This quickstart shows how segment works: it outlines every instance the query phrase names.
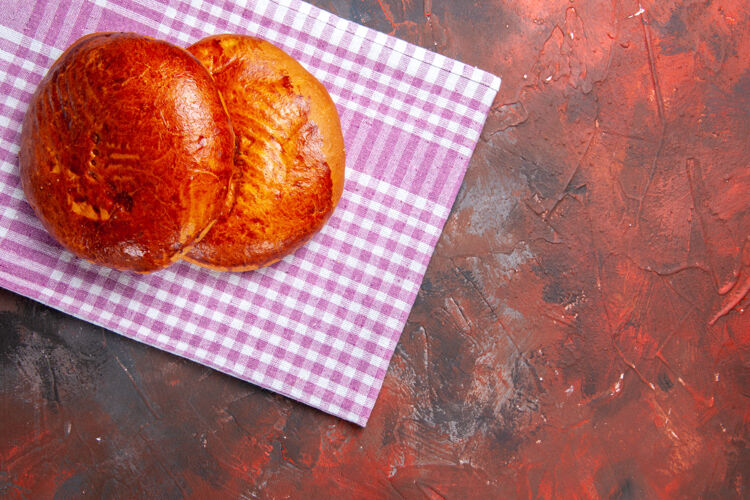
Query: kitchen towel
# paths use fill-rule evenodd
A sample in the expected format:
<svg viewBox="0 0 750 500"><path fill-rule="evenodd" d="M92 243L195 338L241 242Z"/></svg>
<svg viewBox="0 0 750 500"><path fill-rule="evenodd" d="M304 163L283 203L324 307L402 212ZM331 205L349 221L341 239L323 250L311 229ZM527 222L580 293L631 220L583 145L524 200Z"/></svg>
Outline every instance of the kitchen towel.
<svg viewBox="0 0 750 500"><path fill-rule="evenodd" d="M304 2L293 0L197 0L185 1L137 0L12 0L5 4L0 28L0 286L136 340L195 361L364 426L375 403L391 357L423 279L426 269L501 81L498 77L343 19ZM322 231L300 250L271 267L247 273L215 272L182 262L148 276L102 268L72 256L47 234L24 199L18 175L18 156L21 122L36 85L63 50L83 34L99 31L134 31L186 46L205 36L225 32L246 33L268 40L288 52L325 84L338 108L345 137L347 163L345 190L336 211Z"/></svg>

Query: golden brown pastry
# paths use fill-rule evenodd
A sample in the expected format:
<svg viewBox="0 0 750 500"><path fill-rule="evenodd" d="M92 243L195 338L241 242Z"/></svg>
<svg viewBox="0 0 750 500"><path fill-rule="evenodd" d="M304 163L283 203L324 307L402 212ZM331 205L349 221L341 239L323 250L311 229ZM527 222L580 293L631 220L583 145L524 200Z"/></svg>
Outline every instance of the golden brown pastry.
<svg viewBox="0 0 750 500"><path fill-rule="evenodd" d="M203 39L188 49L211 73L225 101L237 140L235 183L236 192L234 205L187 255L186 260L203 266L221 270L246 271L274 263L306 242L322 227L333 211L343 191L345 160L343 139L337 110L323 85L286 53L265 41L243 35L220 35Z"/></svg>
<svg viewBox="0 0 750 500"><path fill-rule="evenodd" d="M233 169L234 136L226 110L209 73L190 53L169 43L130 33L97 33L82 38L65 51L43 79L33 97L23 123L20 154L20 174L26 197L47 230L63 245L82 258L114 268L147 272L163 268L181 257L208 230L226 206Z"/></svg>

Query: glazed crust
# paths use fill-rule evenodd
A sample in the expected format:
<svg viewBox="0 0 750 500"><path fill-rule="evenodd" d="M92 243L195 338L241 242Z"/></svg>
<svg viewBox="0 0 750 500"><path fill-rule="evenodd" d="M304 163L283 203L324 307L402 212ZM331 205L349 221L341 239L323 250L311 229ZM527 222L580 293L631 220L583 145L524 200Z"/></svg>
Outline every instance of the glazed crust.
<svg viewBox="0 0 750 500"><path fill-rule="evenodd" d="M38 87L24 120L19 154L21 180L26 197L47 230L65 247L86 260L114 268L146 272L160 269L179 259L210 227L226 207L233 170L234 135L224 105L208 71L188 52L169 43L130 33L97 33L78 40L56 61Z"/></svg>
<svg viewBox="0 0 750 500"><path fill-rule="evenodd" d="M333 211L343 191L345 160L343 137L336 108L324 86L291 57L268 42L242 35L219 35L203 39L188 49L211 73L225 101L236 135L235 173L236 193L234 205L187 255L186 260L207 267L220 270L246 271L274 263L306 242L323 226Z"/></svg>

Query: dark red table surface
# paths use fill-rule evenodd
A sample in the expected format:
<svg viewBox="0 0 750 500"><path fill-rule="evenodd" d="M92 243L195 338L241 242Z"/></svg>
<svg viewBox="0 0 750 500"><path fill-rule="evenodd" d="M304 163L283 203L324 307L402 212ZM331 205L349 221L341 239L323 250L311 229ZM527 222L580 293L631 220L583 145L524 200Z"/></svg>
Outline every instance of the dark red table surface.
<svg viewBox="0 0 750 500"><path fill-rule="evenodd" d="M368 427L363 429L235 379L121 337L5 291L0 294L0 498L74 497L325 498L341 495L353 498L637 498L750 497L750 313L750 209L750 10L744 0L663 2L561 0L551 1L331 0L314 2L339 15L501 75L502 86L396 352Z"/></svg>

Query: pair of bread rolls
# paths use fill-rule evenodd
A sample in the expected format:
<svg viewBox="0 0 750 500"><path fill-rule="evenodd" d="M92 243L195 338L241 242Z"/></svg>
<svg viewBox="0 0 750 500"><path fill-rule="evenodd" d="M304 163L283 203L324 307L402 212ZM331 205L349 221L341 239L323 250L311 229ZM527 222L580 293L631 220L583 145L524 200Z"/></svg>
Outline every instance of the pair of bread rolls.
<svg viewBox="0 0 750 500"><path fill-rule="evenodd" d="M268 42L242 35L220 35L203 39L186 50L166 42L130 33L97 33L80 38L56 61L36 90L23 123L19 156L21 182L28 201L52 237L81 258L113 268L143 272L159 270L180 259L218 270L246 271L274 263L309 240L330 217L343 191L345 155L338 113L325 88L295 60Z"/></svg>

